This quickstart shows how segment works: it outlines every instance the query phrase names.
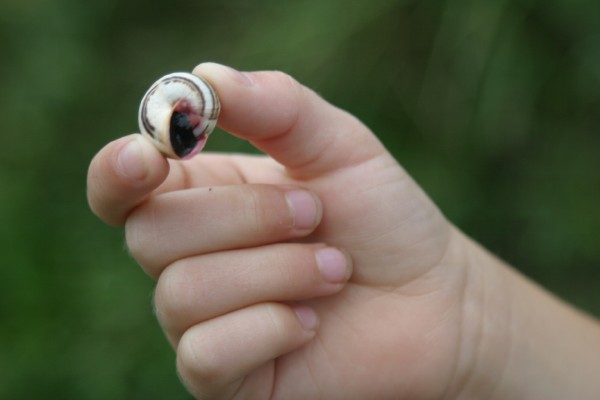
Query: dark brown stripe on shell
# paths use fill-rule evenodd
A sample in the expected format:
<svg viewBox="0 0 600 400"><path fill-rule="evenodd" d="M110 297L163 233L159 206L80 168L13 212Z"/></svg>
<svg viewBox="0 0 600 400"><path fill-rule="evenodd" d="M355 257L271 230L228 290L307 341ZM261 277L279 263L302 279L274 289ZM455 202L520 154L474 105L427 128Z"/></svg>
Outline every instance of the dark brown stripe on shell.
<svg viewBox="0 0 600 400"><path fill-rule="evenodd" d="M142 107L141 120L145 130L150 136L155 137L154 134L155 128L149 121L147 115L147 104L149 100L149 99L154 92L156 92L158 85L157 85L150 89L150 90L146 96L145 96Z"/></svg>
<svg viewBox="0 0 600 400"><path fill-rule="evenodd" d="M171 83L173 81L179 81L199 93L201 100L201 108L199 115L204 115L206 104L205 98L202 89L193 81L187 78L179 76L175 76L169 78L164 81L165 84Z"/></svg>

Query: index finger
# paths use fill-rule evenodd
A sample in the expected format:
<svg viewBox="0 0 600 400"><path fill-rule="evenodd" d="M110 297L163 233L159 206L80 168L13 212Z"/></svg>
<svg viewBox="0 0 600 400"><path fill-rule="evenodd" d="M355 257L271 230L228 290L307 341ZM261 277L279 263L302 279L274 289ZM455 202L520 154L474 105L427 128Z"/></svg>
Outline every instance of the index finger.
<svg viewBox="0 0 600 400"><path fill-rule="evenodd" d="M144 201L148 196L183 189L212 185L228 185L255 182L270 183L281 183L281 168L272 160L262 156L239 155L204 153L190 160L183 161L175 160L166 160L149 142L138 133L110 142L95 155L88 170L87 187L88 202L93 212L106 223L117 226L122 226L130 212Z"/></svg>

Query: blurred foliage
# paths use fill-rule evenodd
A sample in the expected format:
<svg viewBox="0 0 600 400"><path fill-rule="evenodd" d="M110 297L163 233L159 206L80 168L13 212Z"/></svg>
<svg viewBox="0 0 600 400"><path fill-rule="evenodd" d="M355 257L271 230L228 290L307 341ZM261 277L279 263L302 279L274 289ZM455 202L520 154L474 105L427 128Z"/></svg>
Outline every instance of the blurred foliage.
<svg viewBox="0 0 600 400"><path fill-rule="evenodd" d="M175 70L188 70L201 61L214 60L242 69L282 69L365 121L440 206L450 220L526 274L586 311L600 316L600 131L600 3L596 0L465 0L423 1L396 0L208 1L194 0L150 1L3 0L0 4L0 119L4 124L0 154L0 277L3 287L0 297L0 398L127 399L189 398L176 377L173 355L151 313L152 281L144 276L125 251L121 230L103 226L87 209L84 180L89 159L107 141L136 130L137 105L147 86L162 74ZM218 133L208 146L214 150L250 151L248 144Z"/></svg>

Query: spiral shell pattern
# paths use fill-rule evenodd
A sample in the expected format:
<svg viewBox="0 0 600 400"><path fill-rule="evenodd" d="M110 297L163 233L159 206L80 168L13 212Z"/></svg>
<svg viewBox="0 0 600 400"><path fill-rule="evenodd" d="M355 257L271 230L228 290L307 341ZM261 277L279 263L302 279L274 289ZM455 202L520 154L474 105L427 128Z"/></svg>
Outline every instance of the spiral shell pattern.
<svg viewBox="0 0 600 400"><path fill-rule="evenodd" d="M140 132L149 139L162 153L171 158L180 159L188 159L195 155L204 147L209 136L215 128L220 110L220 103L216 93L209 83L197 76L187 73L174 73L164 76L155 82L146 93L141 102L139 110L138 120Z"/></svg>

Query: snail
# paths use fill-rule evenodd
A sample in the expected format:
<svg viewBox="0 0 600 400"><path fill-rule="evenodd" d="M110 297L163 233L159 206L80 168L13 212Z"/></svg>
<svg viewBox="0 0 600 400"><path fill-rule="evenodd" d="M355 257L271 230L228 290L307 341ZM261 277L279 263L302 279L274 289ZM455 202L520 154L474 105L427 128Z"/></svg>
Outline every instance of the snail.
<svg viewBox="0 0 600 400"><path fill-rule="evenodd" d="M164 76L155 82L145 94L140 104L138 120L140 131L146 137L166 156L175 159L187 159L192 157L204 147L209 136L215 128L220 109L220 103L216 93L209 83L197 76L187 73L173 73Z"/></svg>

